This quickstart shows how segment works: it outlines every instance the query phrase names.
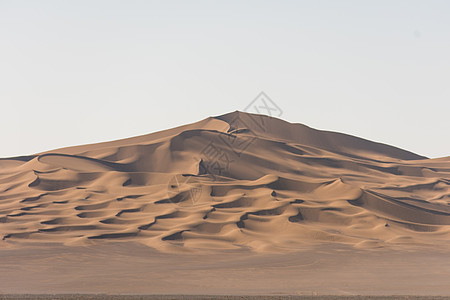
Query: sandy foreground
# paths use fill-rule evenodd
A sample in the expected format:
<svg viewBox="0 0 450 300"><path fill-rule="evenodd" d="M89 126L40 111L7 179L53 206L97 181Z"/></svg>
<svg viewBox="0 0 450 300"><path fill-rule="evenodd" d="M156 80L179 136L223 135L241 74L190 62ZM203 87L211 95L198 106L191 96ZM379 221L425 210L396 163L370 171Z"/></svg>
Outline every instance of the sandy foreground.
<svg viewBox="0 0 450 300"><path fill-rule="evenodd" d="M371 300L443 300L448 298L440 296L329 296L271 296L267 295L253 296L220 296L216 295L212 296L198 295L91 295L71 294L59 295L54 294L38 295L34 294L32 295L8 295L0 296L0 299L36 299L81 300L101 300L110 299L117 300L121 299L130 300L183 300L190 299L213 300L258 300L262 299L271 300L315 300L319 299L332 300L362 300L366 299Z"/></svg>
<svg viewBox="0 0 450 300"><path fill-rule="evenodd" d="M271 117L236 112L160 132L123 140L61 149L24 157L0 159L0 294L103 293L112 294L247 295L450 295L450 157L431 159L394 147L338 133L319 131L300 124L292 124Z"/></svg>
<svg viewBox="0 0 450 300"><path fill-rule="evenodd" d="M356 250L346 246L326 245L294 253L274 254L261 254L244 251L232 252L228 251L198 254L171 254L153 250L143 245L130 243L103 243L90 247L35 247L0 251L0 292L4 294L17 293L61 293L65 294L82 293L132 294L225 295L423 295L450 295L448 280L450 276L450 263L447 252L417 250L413 251L373 250Z"/></svg>

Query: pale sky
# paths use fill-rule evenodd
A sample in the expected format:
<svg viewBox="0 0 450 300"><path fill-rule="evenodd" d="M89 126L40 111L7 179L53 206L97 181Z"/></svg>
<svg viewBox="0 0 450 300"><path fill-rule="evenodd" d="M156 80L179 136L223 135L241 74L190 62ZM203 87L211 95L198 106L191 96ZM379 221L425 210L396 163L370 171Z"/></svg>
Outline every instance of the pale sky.
<svg viewBox="0 0 450 300"><path fill-rule="evenodd" d="M0 1L0 157L24 155L62 147L119 139L153 132L201 120L207 117L243 109L263 90L283 110L282 119L316 128L341 132L392 145L430 157L450 156L450 1L193 1Z"/></svg>

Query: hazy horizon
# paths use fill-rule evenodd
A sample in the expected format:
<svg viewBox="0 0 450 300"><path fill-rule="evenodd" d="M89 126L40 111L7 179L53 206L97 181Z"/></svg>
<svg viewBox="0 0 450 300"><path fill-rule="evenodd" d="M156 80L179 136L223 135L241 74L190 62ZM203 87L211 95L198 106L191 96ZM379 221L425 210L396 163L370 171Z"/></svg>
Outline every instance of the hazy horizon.
<svg viewBox="0 0 450 300"><path fill-rule="evenodd" d="M199 121L205 118L244 109L263 90L283 111L280 118L293 123L300 123L317 129L339 132L390 145L432 158L450 156L450 140L445 137L450 124L450 90L447 82L450 77L450 1L338 1L234 1L220 2L198 1L131 1L82 1L70 2L48 1L0 1L0 97L3 106L0 157L27 155L63 147L115 140L154 132Z"/></svg>

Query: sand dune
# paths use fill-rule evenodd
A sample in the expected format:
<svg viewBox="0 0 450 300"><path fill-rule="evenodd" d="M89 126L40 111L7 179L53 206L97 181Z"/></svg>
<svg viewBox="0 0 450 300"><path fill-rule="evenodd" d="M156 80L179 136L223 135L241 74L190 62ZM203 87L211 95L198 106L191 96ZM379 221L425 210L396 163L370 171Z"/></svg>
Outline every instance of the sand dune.
<svg viewBox="0 0 450 300"><path fill-rule="evenodd" d="M116 141L61 149L24 157L0 159L0 248L44 242L71 245L86 245L111 241L135 241L162 251L193 251L201 249L247 249L260 252L294 251L303 247L323 243L346 244L357 248L438 246L449 247L450 233L450 158L429 159L401 149L343 134L316 130L300 124L293 124L271 117L235 112L217 117L212 117L196 123L148 135Z"/></svg>

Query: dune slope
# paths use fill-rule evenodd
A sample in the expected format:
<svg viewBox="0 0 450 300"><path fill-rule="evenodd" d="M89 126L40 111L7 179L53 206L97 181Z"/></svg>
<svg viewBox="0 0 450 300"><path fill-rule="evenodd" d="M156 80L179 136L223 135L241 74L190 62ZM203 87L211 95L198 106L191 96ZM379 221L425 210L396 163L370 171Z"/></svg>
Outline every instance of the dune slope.
<svg viewBox="0 0 450 300"><path fill-rule="evenodd" d="M221 116L208 118L196 123L148 135L116 141L61 149L24 157L0 159L0 247L44 242L81 245L112 241L136 241L162 251L210 249L248 249L256 251L288 251L319 243L339 243L361 248L439 245L448 246L450 237L450 158L430 159L401 149L343 134L323 131L265 116L235 112Z"/></svg>

